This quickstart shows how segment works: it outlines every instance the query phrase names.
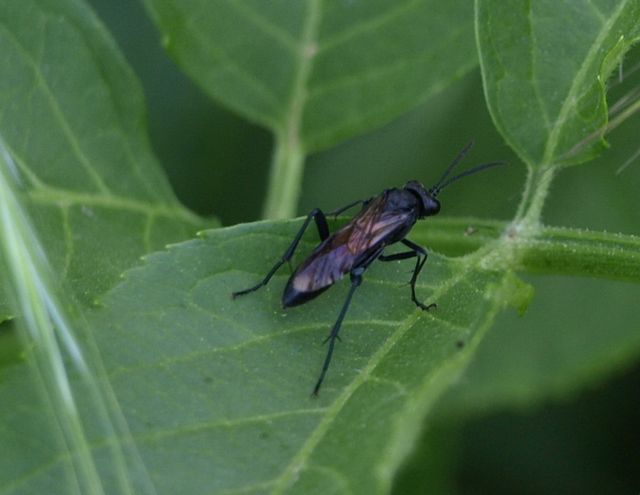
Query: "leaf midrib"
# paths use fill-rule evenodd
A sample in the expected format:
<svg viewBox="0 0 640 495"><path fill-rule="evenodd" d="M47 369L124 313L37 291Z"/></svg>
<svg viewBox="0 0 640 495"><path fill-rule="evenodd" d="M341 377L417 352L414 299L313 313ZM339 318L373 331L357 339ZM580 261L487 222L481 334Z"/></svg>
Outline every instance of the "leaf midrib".
<svg viewBox="0 0 640 495"><path fill-rule="evenodd" d="M317 42L318 32L322 14L321 9L322 0L310 0L309 5L309 13L304 25L298 53L298 67L293 82L291 96L285 116L284 127L282 131L286 136L286 146L292 149L298 149L300 145L300 129L304 108L304 104L308 96L308 83L313 67L313 63L318 49Z"/></svg>
<svg viewBox="0 0 640 495"><path fill-rule="evenodd" d="M280 476L275 479L273 494L282 494L286 489L311 456L317 446L327 433L333 421L345 406L353 394L371 377L373 372L392 349L423 315L427 317L422 311L416 310L406 318L399 328L386 339L383 344L370 359L368 363L326 410L326 414L289 463ZM494 256L496 250L506 245L500 241L488 245L465 258L464 265L460 267L458 273L451 277L434 292L432 297L436 299L440 298L467 275L469 271L481 266L481 262L487 255Z"/></svg>

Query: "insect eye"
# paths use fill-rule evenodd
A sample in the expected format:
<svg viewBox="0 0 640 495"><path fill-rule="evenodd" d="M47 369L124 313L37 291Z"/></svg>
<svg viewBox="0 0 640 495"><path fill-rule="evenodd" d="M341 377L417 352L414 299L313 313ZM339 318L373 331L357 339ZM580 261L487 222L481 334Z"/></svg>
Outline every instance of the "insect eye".
<svg viewBox="0 0 640 495"><path fill-rule="evenodd" d="M441 206L439 201L438 200L434 198L430 198L429 202L426 204L425 213L426 211L426 216L430 216L435 215L440 212L439 211Z"/></svg>

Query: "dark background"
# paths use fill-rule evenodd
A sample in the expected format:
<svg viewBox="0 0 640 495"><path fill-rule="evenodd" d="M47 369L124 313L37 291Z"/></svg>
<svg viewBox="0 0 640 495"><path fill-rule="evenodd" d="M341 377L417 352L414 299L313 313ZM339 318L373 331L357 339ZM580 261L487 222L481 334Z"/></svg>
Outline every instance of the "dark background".
<svg viewBox="0 0 640 495"><path fill-rule="evenodd" d="M467 494L640 493L640 366L628 364L609 369L605 364L600 379L580 384L571 396L540 401L533 407L489 412L460 424L443 424L432 430L399 479L395 493L462 493ZM199 213L219 217L225 226L260 218L272 148L271 135L207 99L162 52L158 35L139 2L128 0L94 0L90 2L110 30L143 84L148 106L148 122L151 142L181 202ZM501 159L513 165L499 173L481 174L446 191L442 196L443 214L510 219L518 203L525 169L496 132L486 109L478 70L402 117L365 136L358 137L308 159L299 214L318 206L329 210L415 178L430 185L459 149L473 138L477 143L466 164ZM557 179L545 208L544 221L549 224L636 234L640 233L640 158L618 175L615 171L638 150L640 121L637 115L608 137L613 147L596 161L564 171ZM631 284L573 279L557 281L547 277L526 277L537 289L536 299L520 323L512 316L500 317L492 336L511 331L524 338L552 325L560 333L569 325L602 324L601 312L631 314L625 324L640 329L640 317L624 303L617 303L616 293L633 291L640 304L640 290ZM627 60L628 81L611 92L611 100L640 84L640 76L632 71L635 62ZM583 318L564 318L578 306Z"/></svg>

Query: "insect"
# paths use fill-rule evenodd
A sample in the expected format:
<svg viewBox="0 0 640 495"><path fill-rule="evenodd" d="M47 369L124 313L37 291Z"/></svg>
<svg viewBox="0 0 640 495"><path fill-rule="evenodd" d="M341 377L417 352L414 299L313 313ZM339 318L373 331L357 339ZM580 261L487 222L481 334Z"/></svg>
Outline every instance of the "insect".
<svg viewBox="0 0 640 495"><path fill-rule="evenodd" d="M370 199L356 201L325 215L320 209L312 209L291 243L278 262L274 265L261 282L247 289L232 293L233 298L253 292L266 285L281 266L290 261L304 233L314 219L321 242L295 270L288 280L282 296L282 306L288 308L303 304L317 297L345 275L349 273L351 285L338 317L325 341L329 346L319 377L313 390L313 395L317 396L330 364L336 340L340 340L339 331L356 289L361 285L364 273L375 260L390 261L416 258L415 264L410 282L411 299L422 311L437 307L435 303L426 305L417 299L415 286L419 275L427 259L427 250L405 238L417 220L438 214L440 210L439 193L450 184L464 177L503 163L493 162L479 165L450 178L450 174L472 146L472 141L454 159L434 186L427 190L419 181L409 181L401 188L391 188ZM362 209L348 223L331 235L325 216L336 216L360 203ZM408 251L384 255L385 247L399 242L408 247Z"/></svg>

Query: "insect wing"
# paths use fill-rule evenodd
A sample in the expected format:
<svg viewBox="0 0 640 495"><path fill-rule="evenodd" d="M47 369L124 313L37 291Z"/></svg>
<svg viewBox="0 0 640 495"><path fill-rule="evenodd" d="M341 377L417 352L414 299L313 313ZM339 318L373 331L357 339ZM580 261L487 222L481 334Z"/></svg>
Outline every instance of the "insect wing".
<svg viewBox="0 0 640 495"><path fill-rule="evenodd" d="M397 241L396 237L399 232L403 235L407 228L407 219L410 213L401 212L395 209L388 210L387 196L383 194L373 200L355 217L351 221L320 244L298 268L292 277L291 282L292 289L298 292L315 292L327 287L339 280L354 267L371 256L384 245Z"/></svg>
<svg viewBox="0 0 640 495"><path fill-rule="evenodd" d="M313 292L329 286L338 280L351 269L356 259L356 255L350 251L347 245L350 231L343 228L327 239L300 265L292 277L292 287L299 292Z"/></svg>
<svg viewBox="0 0 640 495"><path fill-rule="evenodd" d="M357 256L378 248L381 243L390 244L397 241L398 231L403 233L414 223L407 224L407 220L411 215L410 211L400 211L388 208L386 195L382 195L372 201L370 205L354 218L350 224L351 230L347 244L350 252Z"/></svg>

